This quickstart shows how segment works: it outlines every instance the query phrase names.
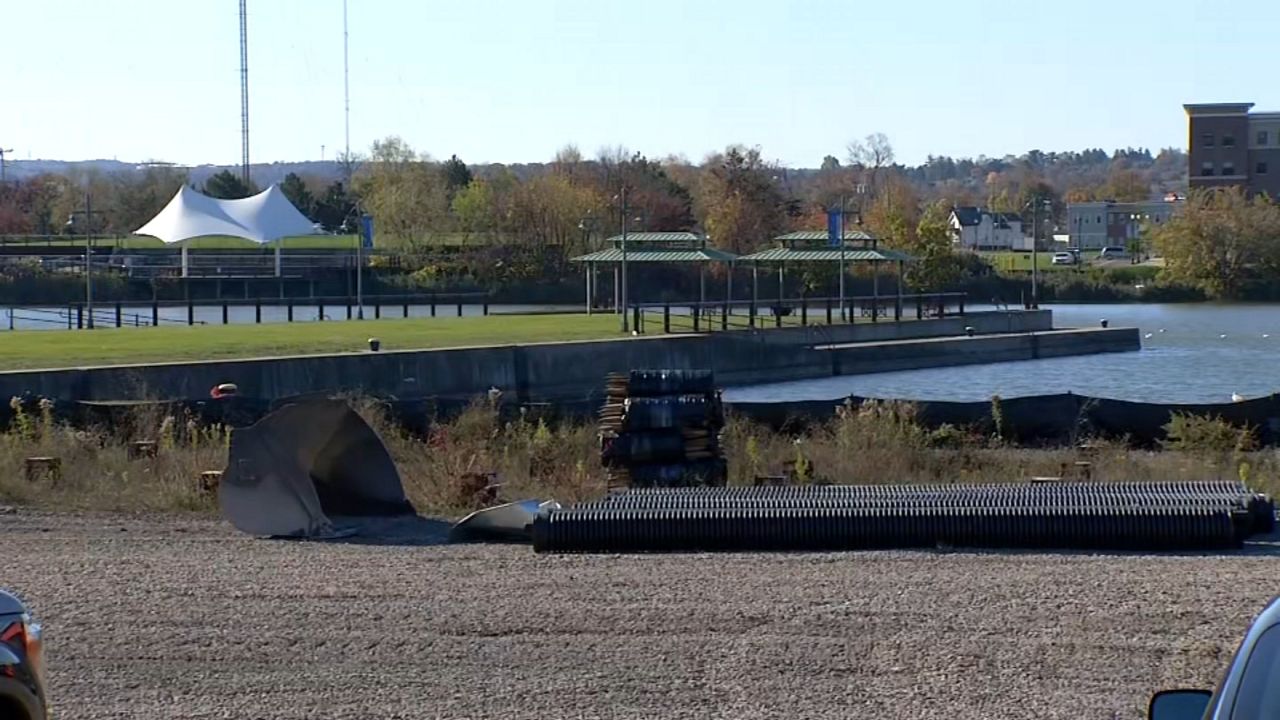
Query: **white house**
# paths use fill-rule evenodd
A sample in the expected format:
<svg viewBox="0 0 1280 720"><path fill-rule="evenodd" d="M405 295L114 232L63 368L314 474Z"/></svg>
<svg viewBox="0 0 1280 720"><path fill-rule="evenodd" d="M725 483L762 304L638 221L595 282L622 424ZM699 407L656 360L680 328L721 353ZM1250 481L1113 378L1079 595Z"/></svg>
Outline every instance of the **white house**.
<svg viewBox="0 0 1280 720"><path fill-rule="evenodd" d="M953 244L959 248L969 250L1018 250L1029 249L1031 240L1023 234L1021 217L1015 213L994 213L985 209L969 206L953 207L949 220Z"/></svg>

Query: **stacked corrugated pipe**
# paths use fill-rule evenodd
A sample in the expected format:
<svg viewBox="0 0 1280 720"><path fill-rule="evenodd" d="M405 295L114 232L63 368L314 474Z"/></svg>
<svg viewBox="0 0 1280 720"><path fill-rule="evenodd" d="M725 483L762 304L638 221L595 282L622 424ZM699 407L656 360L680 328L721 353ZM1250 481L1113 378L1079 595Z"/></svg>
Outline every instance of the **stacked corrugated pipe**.
<svg viewBox="0 0 1280 720"><path fill-rule="evenodd" d="M710 371L636 370L626 374L610 374L607 379L605 403L600 412L601 457L612 487L662 488L724 485L727 477L726 466L720 446L720 435L724 422L721 400Z"/></svg>
<svg viewBox="0 0 1280 720"><path fill-rule="evenodd" d="M1179 483L1053 483L994 485L810 486L637 489L610 495L601 500L551 512L536 518L533 529L534 549L540 552L600 552L826 550L951 547L1113 550L1199 550L1239 548L1250 535L1275 531L1275 509L1272 500L1231 482Z"/></svg>

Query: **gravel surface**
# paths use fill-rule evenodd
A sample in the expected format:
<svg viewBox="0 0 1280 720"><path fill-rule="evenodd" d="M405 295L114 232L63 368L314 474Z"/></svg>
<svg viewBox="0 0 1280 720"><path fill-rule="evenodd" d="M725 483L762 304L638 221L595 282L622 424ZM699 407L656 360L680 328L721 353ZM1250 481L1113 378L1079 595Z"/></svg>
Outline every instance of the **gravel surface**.
<svg viewBox="0 0 1280 720"><path fill-rule="evenodd" d="M897 552L786 555L538 556L522 546L421 546L439 537L440 526L427 521L387 528L386 539L320 543L254 540L218 522L174 518L22 513L0 516L8 559L3 583L27 600L46 627L51 690L58 718L851 718L1140 718L1153 688L1213 684L1250 618L1276 590L1276 558L1263 550L1228 556L1119 556Z"/></svg>

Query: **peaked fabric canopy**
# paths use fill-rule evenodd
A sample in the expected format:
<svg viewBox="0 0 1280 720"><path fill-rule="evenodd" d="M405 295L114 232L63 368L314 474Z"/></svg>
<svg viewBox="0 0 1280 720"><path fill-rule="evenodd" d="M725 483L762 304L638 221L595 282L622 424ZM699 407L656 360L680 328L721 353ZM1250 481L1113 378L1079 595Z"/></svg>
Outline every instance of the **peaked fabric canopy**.
<svg viewBox="0 0 1280 720"><path fill-rule="evenodd" d="M262 245L284 237L315 234L313 224L287 198L277 184L249 198L227 200L211 198L183 185L175 196L155 217L133 234L155 236L166 243L178 243L191 238L214 235L240 237Z"/></svg>

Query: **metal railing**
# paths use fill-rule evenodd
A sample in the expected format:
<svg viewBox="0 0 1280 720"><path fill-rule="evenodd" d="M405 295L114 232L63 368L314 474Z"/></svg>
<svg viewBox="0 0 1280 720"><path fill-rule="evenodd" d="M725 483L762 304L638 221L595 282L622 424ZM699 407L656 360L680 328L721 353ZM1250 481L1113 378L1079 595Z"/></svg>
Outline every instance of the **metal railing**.
<svg viewBox="0 0 1280 720"><path fill-rule="evenodd" d="M360 305L352 296L335 296L300 298L270 298L169 301L95 301L91 324L84 303L71 303L60 307L14 305L4 308L2 320L10 330L20 329L20 325L38 324L63 326L67 329L83 329L87 327L155 327L164 324L187 325L232 324L231 313L232 308L254 308L253 320L241 319L238 324L262 324L264 308L285 308L284 322L295 322L295 310L314 308L317 321L352 319L363 313L364 317L374 319L401 317L410 318L410 307L427 307L430 317L464 316L464 306L479 306L481 315L490 315L490 297L488 293L453 293L420 295L378 295L365 297ZM196 319L196 309L206 312L211 308L220 309L213 320ZM185 309L180 317L162 316L161 309Z"/></svg>
<svg viewBox="0 0 1280 720"><path fill-rule="evenodd" d="M641 303L630 306L633 326L637 333L654 332L673 333L725 331L789 327L820 326L854 323L896 322L906 320L964 316L966 293L954 292L913 294L900 296L865 296L845 297L843 307L839 298L827 297L776 300L693 303Z"/></svg>

